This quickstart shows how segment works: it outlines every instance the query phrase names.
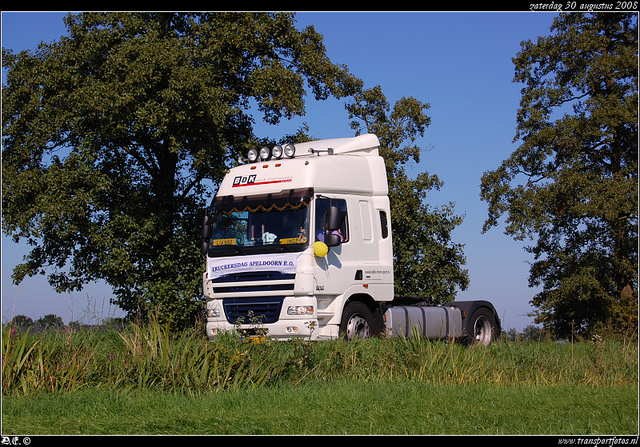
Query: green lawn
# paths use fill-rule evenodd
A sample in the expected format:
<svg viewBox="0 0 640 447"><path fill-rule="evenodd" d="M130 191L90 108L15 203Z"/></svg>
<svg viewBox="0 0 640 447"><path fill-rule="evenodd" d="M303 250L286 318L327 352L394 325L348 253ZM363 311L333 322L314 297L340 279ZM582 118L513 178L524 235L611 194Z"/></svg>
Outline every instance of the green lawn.
<svg viewBox="0 0 640 447"><path fill-rule="evenodd" d="M438 385L407 380L373 381L306 382L297 387L288 385L187 395L138 389L118 392L99 388L86 388L72 393L44 394L36 396L2 396L2 434L36 435L43 434L273 434L545 434L553 435L564 434L638 434L638 386L592 386Z"/></svg>

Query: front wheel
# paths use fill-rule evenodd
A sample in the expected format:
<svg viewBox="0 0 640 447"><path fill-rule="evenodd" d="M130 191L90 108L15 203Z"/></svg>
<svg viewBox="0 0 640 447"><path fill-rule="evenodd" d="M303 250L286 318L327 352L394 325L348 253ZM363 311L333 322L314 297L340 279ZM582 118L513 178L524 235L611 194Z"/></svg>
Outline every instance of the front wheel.
<svg viewBox="0 0 640 447"><path fill-rule="evenodd" d="M476 309L472 315L468 320L466 325L467 341L470 344L481 344L488 347L496 337L497 326L495 318L492 312L487 307L481 307Z"/></svg>
<svg viewBox="0 0 640 447"><path fill-rule="evenodd" d="M343 313L342 320L340 326L340 332L343 336L345 340L352 340L355 338L368 338L376 333L374 316L368 306L361 302L356 301L347 305Z"/></svg>

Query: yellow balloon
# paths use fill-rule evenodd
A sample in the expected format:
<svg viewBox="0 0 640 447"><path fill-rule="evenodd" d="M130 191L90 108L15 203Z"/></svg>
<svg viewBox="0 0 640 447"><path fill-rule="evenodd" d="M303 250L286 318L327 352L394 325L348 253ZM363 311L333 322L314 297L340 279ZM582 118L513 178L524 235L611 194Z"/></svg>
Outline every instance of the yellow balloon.
<svg viewBox="0 0 640 447"><path fill-rule="evenodd" d="M316 242L315 242L313 247L314 249L314 254L318 257L324 257L328 254L329 248L324 242L318 241Z"/></svg>

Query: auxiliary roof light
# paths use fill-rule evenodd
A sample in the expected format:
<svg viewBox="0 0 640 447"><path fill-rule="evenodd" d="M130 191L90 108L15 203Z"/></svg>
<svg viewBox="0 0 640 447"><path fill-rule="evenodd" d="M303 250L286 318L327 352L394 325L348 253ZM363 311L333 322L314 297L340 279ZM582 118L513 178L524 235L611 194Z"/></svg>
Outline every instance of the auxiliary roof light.
<svg viewBox="0 0 640 447"><path fill-rule="evenodd" d="M295 146L292 144L286 144L284 147L284 155L289 158L293 158L295 154Z"/></svg>
<svg viewBox="0 0 640 447"><path fill-rule="evenodd" d="M265 161L269 159L270 157L270 151L268 147L262 147L259 152L259 153L261 160L261 161Z"/></svg>
<svg viewBox="0 0 640 447"><path fill-rule="evenodd" d="M260 161L266 161L271 158L280 159L284 157L289 158L294 158L296 150L294 144L287 144L283 146L279 145L275 145L271 150L267 147L262 147L259 151L256 149L249 149L246 161L243 157L238 158L240 163L247 161L254 163Z"/></svg>
<svg viewBox="0 0 640 447"><path fill-rule="evenodd" d="M282 158L283 154L283 150L281 146L279 145L277 145L272 148L272 154L273 158L279 159Z"/></svg>
<svg viewBox="0 0 640 447"><path fill-rule="evenodd" d="M248 161L252 163L257 161L258 157L258 151L255 149L250 149L248 153Z"/></svg>

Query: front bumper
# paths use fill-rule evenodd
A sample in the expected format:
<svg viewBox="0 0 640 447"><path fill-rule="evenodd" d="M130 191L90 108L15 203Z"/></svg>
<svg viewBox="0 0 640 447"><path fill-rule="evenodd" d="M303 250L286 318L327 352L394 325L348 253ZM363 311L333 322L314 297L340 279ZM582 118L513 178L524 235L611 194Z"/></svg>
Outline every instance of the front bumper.
<svg viewBox="0 0 640 447"><path fill-rule="evenodd" d="M301 337L312 339L327 338L326 331L320 329L318 324L317 309L317 303L315 297L284 297L277 321L266 323L262 323L258 312L254 312L253 321L246 317L232 324L227 317L222 299L209 300L207 304L207 315L206 332L209 339L213 341L220 333L241 330L243 334L250 336L264 336L275 339L284 340ZM289 311L293 308L301 314L290 315ZM236 302L241 300L236 298Z"/></svg>

